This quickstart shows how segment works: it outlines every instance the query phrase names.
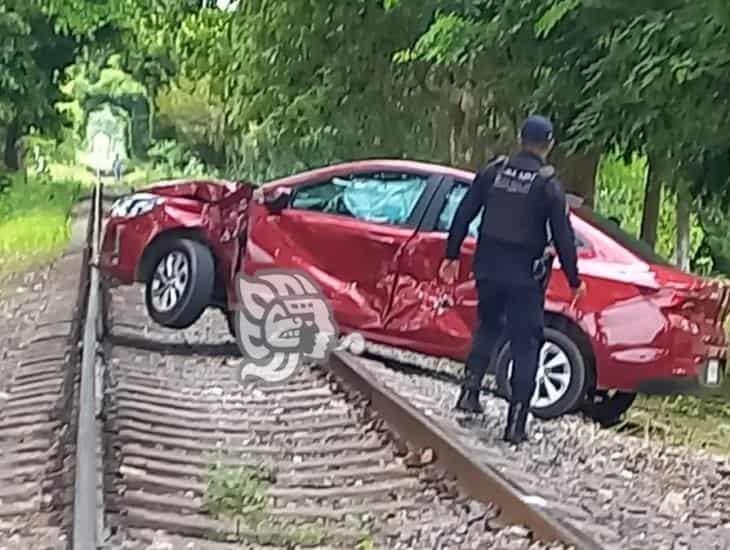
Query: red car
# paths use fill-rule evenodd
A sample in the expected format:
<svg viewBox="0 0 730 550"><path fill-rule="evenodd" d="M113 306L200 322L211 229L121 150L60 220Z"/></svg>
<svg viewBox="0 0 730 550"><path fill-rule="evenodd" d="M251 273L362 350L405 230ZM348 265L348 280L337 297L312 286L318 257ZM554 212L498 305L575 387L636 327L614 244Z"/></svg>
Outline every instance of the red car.
<svg viewBox="0 0 730 550"><path fill-rule="evenodd" d="M454 288L441 283L437 275L453 215L475 174L444 166L400 160L367 160L317 169L267 183L255 194L251 184L188 181L155 187L115 205L107 221L102 250L102 271L123 283L145 282L148 312L158 324L182 328L194 323L208 306L231 312L237 307L236 275L275 267L305 270L317 281L330 301L341 332L356 331L375 342L464 361L476 318L476 292L470 268L480 219L474 220L462 250L462 274ZM730 287L679 271L609 221L581 207L570 212L579 251L579 268L588 290L574 311L569 309L570 294L566 279L556 259L546 298L546 330L533 412L546 419L581 408L602 422L617 418L631 405L637 392L660 393L690 392L722 385L727 359L727 339L722 325L730 312ZM509 346L500 345L490 367L505 395L511 370Z"/></svg>

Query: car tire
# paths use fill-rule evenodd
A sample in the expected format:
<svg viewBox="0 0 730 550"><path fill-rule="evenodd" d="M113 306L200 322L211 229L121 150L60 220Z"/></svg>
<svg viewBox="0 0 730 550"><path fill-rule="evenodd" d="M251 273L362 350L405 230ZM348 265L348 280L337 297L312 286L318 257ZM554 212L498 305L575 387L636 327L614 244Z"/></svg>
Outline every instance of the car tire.
<svg viewBox="0 0 730 550"><path fill-rule="evenodd" d="M579 348L570 337L555 329L546 327L544 333L545 340L539 356L541 363L538 373L538 384L531 403L531 411L534 416L544 419L552 419L574 411L583 401L589 379L585 360ZM509 401L511 394L510 377L512 365L510 345L507 341L496 357L496 377L497 393ZM550 374L547 378L554 389L558 383L558 398L549 399L546 395L546 383L542 385L540 381L544 372L543 359L549 363L551 359L558 362L551 370Z"/></svg>
<svg viewBox="0 0 730 550"><path fill-rule="evenodd" d="M146 281L145 296L147 310L151 318L157 323L168 328L181 329L187 328L196 322L210 303L215 283L215 266L212 253L207 247L196 241L183 238L177 238L170 241L169 245L156 255ZM165 288L158 292L160 286Z"/></svg>
<svg viewBox="0 0 730 550"><path fill-rule="evenodd" d="M591 419L598 423L603 428L610 428L620 423L623 415L633 404L637 396L635 393L617 391L612 394L606 391L600 391L588 402L583 406L583 413Z"/></svg>

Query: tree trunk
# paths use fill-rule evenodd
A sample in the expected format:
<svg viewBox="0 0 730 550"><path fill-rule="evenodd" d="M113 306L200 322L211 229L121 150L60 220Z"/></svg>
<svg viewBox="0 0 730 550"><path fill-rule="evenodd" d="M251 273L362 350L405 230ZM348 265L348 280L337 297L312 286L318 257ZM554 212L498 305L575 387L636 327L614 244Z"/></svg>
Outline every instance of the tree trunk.
<svg viewBox="0 0 730 550"><path fill-rule="evenodd" d="M8 171L15 172L19 169L18 156L16 147L19 135L19 126L17 120L13 120L7 128L4 147L4 162Z"/></svg>
<svg viewBox="0 0 730 550"><path fill-rule="evenodd" d="M155 111L155 105L152 96L148 102L148 145L147 143L148 148L152 147L154 140L154 133Z"/></svg>
<svg viewBox="0 0 730 550"><path fill-rule="evenodd" d="M690 219L692 198L686 181L679 181L677 186L676 221L676 253L675 253L677 264L681 270L690 271Z"/></svg>
<svg viewBox="0 0 730 550"><path fill-rule="evenodd" d="M579 195L584 199L584 204L590 208L594 208L596 179L600 155L598 152L590 152L579 154L569 155L565 155L560 151L556 150L552 155L553 161L556 167L558 177L562 184L565 192Z"/></svg>
<svg viewBox="0 0 730 550"><path fill-rule="evenodd" d="M449 157L451 166L456 166L460 164L461 156L463 152L461 149L461 136L465 118L463 111L461 109L458 92L453 92L449 107L450 130L449 149ZM457 96L455 99L453 95Z"/></svg>
<svg viewBox="0 0 730 550"><path fill-rule="evenodd" d="M641 226L641 238L653 248L656 244L658 221L660 211L662 187L662 171L663 166L660 160L654 156L650 156L648 166Z"/></svg>

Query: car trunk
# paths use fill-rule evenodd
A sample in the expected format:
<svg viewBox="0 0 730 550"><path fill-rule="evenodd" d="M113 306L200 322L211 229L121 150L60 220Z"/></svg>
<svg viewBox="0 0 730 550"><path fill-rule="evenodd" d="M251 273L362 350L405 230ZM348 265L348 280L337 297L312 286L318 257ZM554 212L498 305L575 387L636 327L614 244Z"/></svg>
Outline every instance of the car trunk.
<svg viewBox="0 0 730 550"><path fill-rule="evenodd" d="M651 269L669 302L666 306L677 311L694 320L710 324L716 327L722 327L730 314L730 283L714 279L705 278L689 274L672 267L652 265Z"/></svg>

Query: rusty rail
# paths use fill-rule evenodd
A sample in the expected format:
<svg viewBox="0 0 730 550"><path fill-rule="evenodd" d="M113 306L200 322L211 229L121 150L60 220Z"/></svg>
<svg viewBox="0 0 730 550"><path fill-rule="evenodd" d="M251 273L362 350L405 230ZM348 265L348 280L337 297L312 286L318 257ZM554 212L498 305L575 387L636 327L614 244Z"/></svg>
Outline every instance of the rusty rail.
<svg viewBox="0 0 730 550"><path fill-rule="evenodd" d="M329 361L320 365L352 388L361 393L389 426L415 448L429 448L434 451L436 464L454 477L466 494L478 501L498 507L502 519L510 523L523 525L530 529L536 539L548 542L559 542L573 547L577 550L601 550L601 546L582 533L559 521L544 510L528 502L519 487L506 479L494 469L471 458L466 448L454 437L404 399L380 383L360 365L358 359L348 353L337 352L330 354Z"/></svg>

